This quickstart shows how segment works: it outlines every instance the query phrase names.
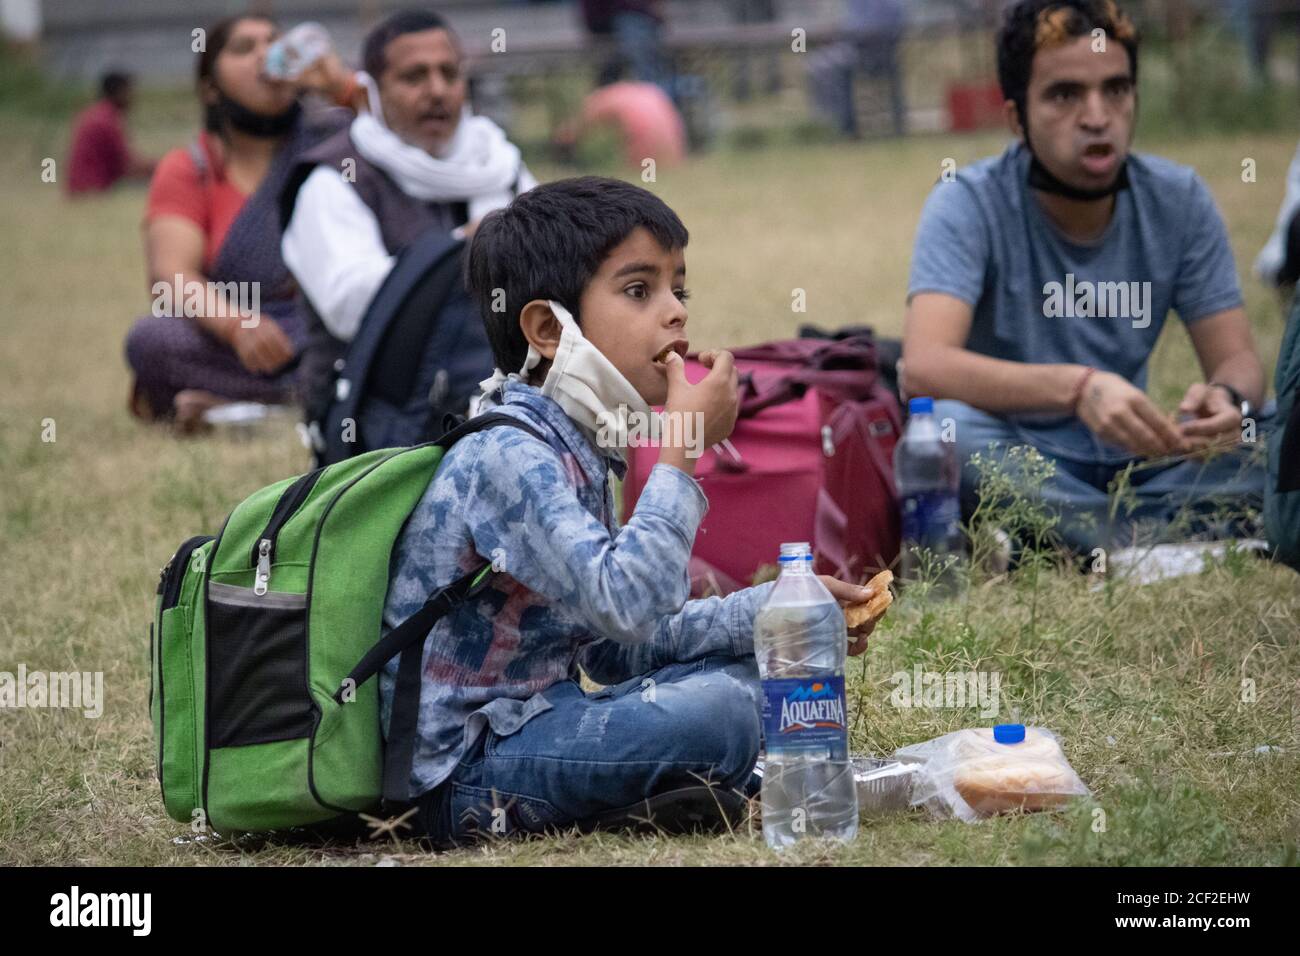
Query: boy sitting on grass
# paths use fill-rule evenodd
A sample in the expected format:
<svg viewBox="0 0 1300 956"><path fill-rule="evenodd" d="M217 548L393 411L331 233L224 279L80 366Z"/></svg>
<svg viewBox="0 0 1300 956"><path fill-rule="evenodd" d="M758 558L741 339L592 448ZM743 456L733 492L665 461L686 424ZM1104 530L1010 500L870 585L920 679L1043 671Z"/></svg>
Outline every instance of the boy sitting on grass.
<svg viewBox="0 0 1300 956"><path fill-rule="evenodd" d="M484 382L504 414L517 416L545 438L507 426L470 434L450 449L396 545L384 622L390 628L414 613L432 591L490 559L498 572L481 595L441 619L424 643L419 717L410 788L423 832L441 846L482 834L615 825L650 812L664 829L736 810L756 789L762 700L752 638L754 620L771 584L689 602L688 557L708 502L695 480L692 450L666 441L627 525L618 527L609 471L622 478L626 463L606 424L619 414L663 404L669 416L701 422L706 449L729 436L737 415L737 376L730 352L704 352L705 379L692 385L684 374L687 320L684 253L688 232L669 206L644 189L612 179L585 177L538 186L482 220L468 253L467 280L487 328L498 369L522 371ZM873 591L823 575L822 581L842 604L867 600ZM397 662L381 675L384 722L389 723ZM874 621L854 629L849 654L861 654ZM584 693L578 667L605 689Z"/></svg>

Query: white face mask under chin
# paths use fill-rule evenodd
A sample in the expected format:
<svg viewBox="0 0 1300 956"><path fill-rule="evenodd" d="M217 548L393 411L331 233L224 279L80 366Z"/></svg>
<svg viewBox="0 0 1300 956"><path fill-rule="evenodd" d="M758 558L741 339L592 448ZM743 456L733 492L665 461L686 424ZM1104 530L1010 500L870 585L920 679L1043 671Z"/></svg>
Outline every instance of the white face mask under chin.
<svg viewBox="0 0 1300 956"><path fill-rule="evenodd" d="M623 374L583 335L568 310L553 300L547 302L561 326L561 338L554 358L541 388L542 394L554 399L572 419L589 432L599 447L621 451L627 447L629 419L634 412L647 418L652 414L649 406ZM525 361L519 372L507 375L499 369L481 384L485 395L493 394L507 379L527 382L529 374L541 361L542 356L530 345Z"/></svg>

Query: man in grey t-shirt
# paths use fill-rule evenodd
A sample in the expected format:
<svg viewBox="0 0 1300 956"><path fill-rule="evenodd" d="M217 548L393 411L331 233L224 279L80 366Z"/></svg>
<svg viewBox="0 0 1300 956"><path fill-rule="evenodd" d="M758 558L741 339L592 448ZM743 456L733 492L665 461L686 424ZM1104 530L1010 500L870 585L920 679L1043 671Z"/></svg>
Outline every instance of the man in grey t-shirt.
<svg viewBox="0 0 1300 956"><path fill-rule="evenodd" d="M977 451L1030 444L1057 464L1042 496L1060 510L1063 543L1080 552L1133 542L1138 524L1187 530L1179 517L1210 512L1226 500L1236 509L1262 502L1262 466L1252 462L1256 407L1264 397L1264 372L1254 348L1224 225L1204 184L1192 170L1159 158L1129 153L1135 122L1137 39L1131 21L1108 0L1025 0L1009 10L998 40L998 62L1008 124L1019 140L1002 155L942 176L926 203L916 236L905 327L903 385L910 394L937 397L936 418L950 420L963 464L963 504L972 508L979 476L968 460ZM1189 385L1175 417L1159 409L1145 393L1148 360L1171 308L1187 327L1204 379ZM1107 488L1127 466L1137 506L1109 515Z"/></svg>

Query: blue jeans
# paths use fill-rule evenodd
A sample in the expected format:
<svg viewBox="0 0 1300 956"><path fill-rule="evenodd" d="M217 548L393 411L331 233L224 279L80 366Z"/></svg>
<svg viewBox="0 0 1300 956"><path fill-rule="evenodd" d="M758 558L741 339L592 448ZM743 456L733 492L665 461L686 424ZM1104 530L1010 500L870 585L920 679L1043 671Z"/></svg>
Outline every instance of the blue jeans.
<svg viewBox="0 0 1300 956"><path fill-rule="evenodd" d="M953 400L936 401L934 414L941 427L951 418L958 459L962 466L961 493L963 515L969 517L977 503L979 474L969 461L976 451L998 456L1014 445L1032 445L1056 465L1055 475L1044 482L1040 498L1061 516L1055 531L1064 545L1077 554L1088 555L1097 546L1108 549L1171 540L1176 533L1220 537L1252 533L1238 521L1216 523L1215 512L1229 511L1234 515L1262 508L1265 477L1264 459L1247 445L1205 461L1184 460L1157 467L1136 468L1129 476L1135 507L1120 504L1112 521L1108 485L1129 463L1141 460L1119 455L1092 436L1072 427L1028 430L1010 421ZM1261 440L1272 426L1272 416L1258 418L1258 436Z"/></svg>
<svg viewBox="0 0 1300 956"><path fill-rule="evenodd" d="M486 729L447 780L421 798L423 829L436 843L465 842L479 835L502 836L564 827L604 811L631 806L650 796L679 788L707 784L727 790L745 790L760 749L761 695L757 664L752 654L743 657L709 656L673 664L589 694L574 680L559 681L543 693L552 708L537 715L508 737Z"/></svg>

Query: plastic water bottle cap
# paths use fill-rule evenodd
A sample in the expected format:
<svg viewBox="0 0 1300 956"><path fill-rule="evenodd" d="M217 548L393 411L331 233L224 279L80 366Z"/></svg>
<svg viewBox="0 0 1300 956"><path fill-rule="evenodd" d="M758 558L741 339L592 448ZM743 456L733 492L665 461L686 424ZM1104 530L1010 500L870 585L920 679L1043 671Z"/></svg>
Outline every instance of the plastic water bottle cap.
<svg viewBox="0 0 1300 956"><path fill-rule="evenodd" d="M929 397L917 397L909 399L909 414L932 414L934 409L933 406L933 398Z"/></svg>
<svg viewBox="0 0 1300 956"><path fill-rule="evenodd" d="M1012 744L1022 742L1025 738L1025 728L1023 724L1003 724L994 726L993 733L995 741L1005 744Z"/></svg>
<svg viewBox="0 0 1300 956"><path fill-rule="evenodd" d="M812 561L811 545L806 542L788 542L781 544L779 562L784 562L805 560Z"/></svg>

